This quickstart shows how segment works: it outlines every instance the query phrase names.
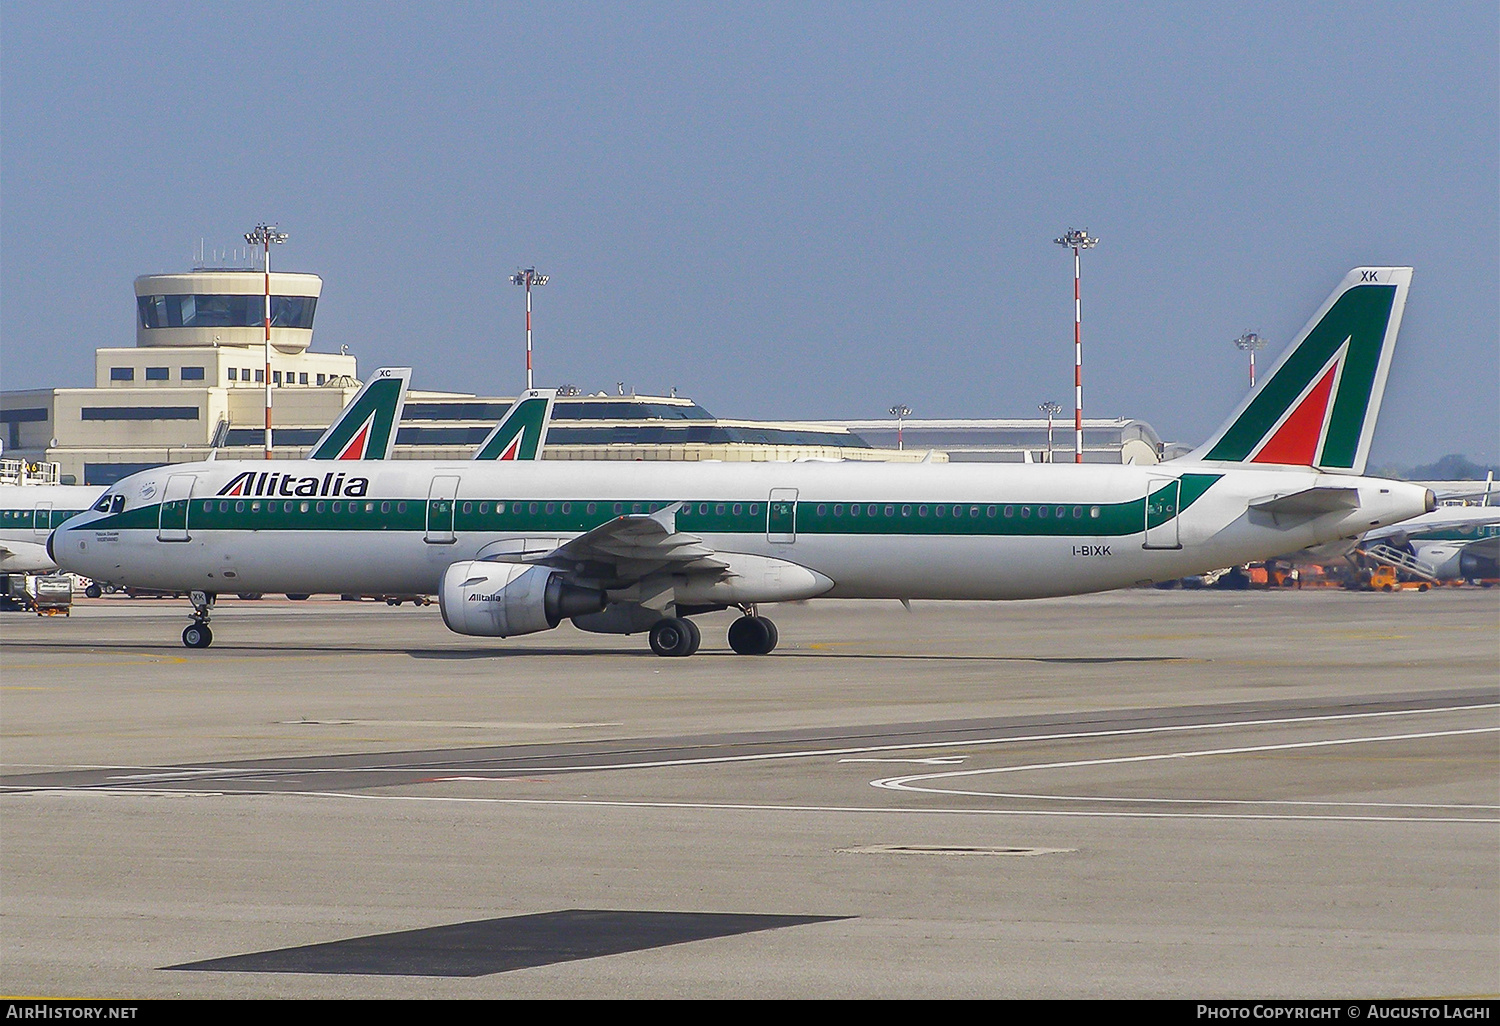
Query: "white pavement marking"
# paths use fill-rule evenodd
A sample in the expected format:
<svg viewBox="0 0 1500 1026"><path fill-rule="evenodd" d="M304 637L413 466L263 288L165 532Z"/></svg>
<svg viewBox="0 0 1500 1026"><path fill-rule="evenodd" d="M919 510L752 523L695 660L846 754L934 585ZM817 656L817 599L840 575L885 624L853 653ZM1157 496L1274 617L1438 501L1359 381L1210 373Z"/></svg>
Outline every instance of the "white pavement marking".
<svg viewBox="0 0 1500 1026"><path fill-rule="evenodd" d="M1219 756L1227 756L1369 743L1424 739L1500 732L1500 726L1455 730L1335 739L1267 745L1177 752L966 770L880 779L871 782L872 786L892 790L977 797L1010 798L1023 797L1014 794L940 787L917 787L915 782L1043 770L1050 770ZM1284 802L1299 805L1328 805L1345 804L1360 807L1422 807L1492 809L1497 806L1477 805L1397 806L1393 803L1348 803ZM1214 804L1263 804L1210 799L1205 801ZM1157 799L1112 799L1117 800L1152 801ZM1055 797L1027 795L1028 798L1051 798ZM1089 800L1068 796L1067 800ZM1170 801L1191 801L1186 799L1171 799Z"/></svg>
<svg viewBox="0 0 1500 1026"><path fill-rule="evenodd" d="M263 800L283 797L471 805L588 807L674 810L920 816L1001 816L1055 818L1153 819L1380 823L1497 825L1500 818L1415 816L1341 815L1273 813L1263 814L1193 812L1031 810L996 808L910 808L776 804L565 799L547 799L373 794L329 791L191 792L178 790L102 789L83 791L68 789L30 791L26 797L48 794L76 797L84 795L141 796L172 798L186 796Z"/></svg>
<svg viewBox="0 0 1500 1026"><path fill-rule="evenodd" d="M846 758L838 760L841 764L848 763L896 763L934 765L950 765L962 763L967 759L963 756L935 757L905 759L895 758Z"/></svg>
<svg viewBox="0 0 1500 1026"><path fill-rule="evenodd" d="M1319 715L1253 720L1237 720L1149 727L1067 732L999 737L771 752L752 754L575 765L536 765L500 771L491 779L510 779L520 773L558 772L579 772L722 764L836 756L850 756L889 751L910 751L960 747L994 746L1047 741L1059 741L1229 729L1238 727L1275 726L1304 723L1323 723L1368 718L1421 715L1500 708L1500 702L1460 706ZM416 771L419 767L295 767L283 771L308 774L329 773L387 773ZM200 767L179 773L184 777L226 773L266 772L262 765L254 769ZM180 774L162 773L110 779L163 779L175 777ZM432 767L433 772L441 772L443 767Z"/></svg>

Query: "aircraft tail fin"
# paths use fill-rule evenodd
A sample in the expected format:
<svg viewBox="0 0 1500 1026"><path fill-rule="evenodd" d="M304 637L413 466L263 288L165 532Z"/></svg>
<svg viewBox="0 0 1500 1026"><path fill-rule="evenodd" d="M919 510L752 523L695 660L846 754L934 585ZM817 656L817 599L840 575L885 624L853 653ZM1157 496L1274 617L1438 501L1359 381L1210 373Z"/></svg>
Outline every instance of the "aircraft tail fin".
<svg viewBox="0 0 1500 1026"><path fill-rule="evenodd" d="M1363 474L1412 274L1410 267L1359 267L1350 271L1267 375L1207 442L1186 457L1191 460L1306 466L1328 471Z"/></svg>
<svg viewBox="0 0 1500 1026"><path fill-rule="evenodd" d="M490 433L473 456L473 460L505 460L528 461L540 460L557 394L557 389L530 389L521 395L502 420Z"/></svg>
<svg viewBox="0 0 1500 1026"><path fill-rule="evenodd" d="M411 375L411 368L383 368L374 372L339 416L318 441L307 457L311 460L388 460L393 449Z"/></svg>

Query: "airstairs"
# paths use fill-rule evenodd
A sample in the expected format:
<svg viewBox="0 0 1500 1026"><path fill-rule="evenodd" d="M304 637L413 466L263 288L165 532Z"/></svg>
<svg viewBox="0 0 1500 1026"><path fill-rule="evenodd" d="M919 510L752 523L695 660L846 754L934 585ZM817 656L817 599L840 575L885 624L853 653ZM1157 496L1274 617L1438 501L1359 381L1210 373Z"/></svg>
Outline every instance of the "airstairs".
<svg viewBox="0 0 1500 1026"><path fill-rule="evenodd" d="M1376 544L1362 550L1365 555L1376 562L1394 567L1399 571L1429 581L1437 581L1436 571L1433 566L1408 553L1385 544Z"/></svg>

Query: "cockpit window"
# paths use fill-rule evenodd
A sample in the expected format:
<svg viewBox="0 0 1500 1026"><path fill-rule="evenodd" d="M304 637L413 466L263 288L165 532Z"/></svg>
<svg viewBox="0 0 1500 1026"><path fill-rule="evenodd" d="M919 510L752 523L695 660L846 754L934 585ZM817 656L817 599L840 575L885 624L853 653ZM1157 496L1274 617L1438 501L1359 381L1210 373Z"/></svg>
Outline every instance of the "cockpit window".
<svg viewBox="0 0 1500 1026"><path fill-rule="evenodd" d="M126 498L123 494L113 495L110 510L111 513L119 513L124 509Z"/></svg>
<svg viewBox="0 0 1500 1026"><path fill-rule="evenodd" d="M111 501L113 497L108 494L104 494L92 507L93 511L102 512L109 512Z"/></svg>

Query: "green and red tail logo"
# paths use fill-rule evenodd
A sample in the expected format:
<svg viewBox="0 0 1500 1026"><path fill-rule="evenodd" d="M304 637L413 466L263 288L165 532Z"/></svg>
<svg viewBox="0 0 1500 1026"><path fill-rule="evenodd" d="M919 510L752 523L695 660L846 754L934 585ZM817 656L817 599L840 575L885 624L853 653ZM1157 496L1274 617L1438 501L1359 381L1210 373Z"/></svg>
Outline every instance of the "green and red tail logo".
<svg viewBox="0 0 1500 1026"><path fill-rule="evenodd" d="M319 440L309 455L309 460L389 460L395 440L411 372L410 368L382 368L374 373L340 415Z"/></svg>
<svg viewBox="0 0 1500 1026"><path fill-rule="evenodd" d="M474 460L518 460L531 461L540 460L556 397L556 390L533 389L524 393L485 440L473 457Z"/></svg>
<svg viewBox="0 0 1500 1026"><path fill-rule="evenodd" d="M1364 470L1411 277L1411 268L1369 267L1351 271L1268 375L1216 434L1189 458L1217 461L1305 466L1361 474Z"/></svg>

